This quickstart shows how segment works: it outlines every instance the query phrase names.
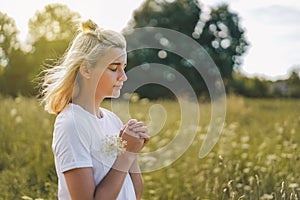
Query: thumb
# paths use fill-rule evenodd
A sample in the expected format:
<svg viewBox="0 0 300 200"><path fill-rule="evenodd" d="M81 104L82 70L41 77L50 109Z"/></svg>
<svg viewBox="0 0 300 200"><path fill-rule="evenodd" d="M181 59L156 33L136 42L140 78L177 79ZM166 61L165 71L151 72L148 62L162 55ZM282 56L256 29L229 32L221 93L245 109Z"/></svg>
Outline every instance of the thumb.
<svg viewBox="0 0 300 200"><path fill-rule="evenodd" d="M123 125L123 126L120 131L119 136L120 137L122 137L123 134L125 129L126 129L127 125Z"/></svg>

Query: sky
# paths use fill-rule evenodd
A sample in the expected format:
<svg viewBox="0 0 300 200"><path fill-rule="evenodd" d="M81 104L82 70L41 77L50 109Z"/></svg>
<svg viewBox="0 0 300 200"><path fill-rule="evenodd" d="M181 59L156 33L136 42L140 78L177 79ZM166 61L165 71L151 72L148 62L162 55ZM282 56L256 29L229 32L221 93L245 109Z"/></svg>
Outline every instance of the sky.
<svg viewBox="0 0 300 200"><path fill-rule="evenodd" d="M271 80L275 80L287 78L292 67L300 66L300 4L299 0L253 0L249 1L245 0L200 0L203 10L209 10L210 7L214 7L223 2L228 4L231 11L237 13L241 20L241 25L246 31L246 37L250 44L249 48L243 57L243 63L239 70L246 75L251 77L256 76ZM133 11L139 7L145 0L86 0L82 1L66 0L54 1L56 0L1 0L1 4L0 11L5 13L14 19L20 32L19 36L20 40L25 41L28 30L27 24L30 18L33 17L37 10L41 11L45 6L51 3L59 3L66 4L70 9L79 13L83 19L91 18L99 25L103 27L119 31L126 27L132 16Z"/></svg>

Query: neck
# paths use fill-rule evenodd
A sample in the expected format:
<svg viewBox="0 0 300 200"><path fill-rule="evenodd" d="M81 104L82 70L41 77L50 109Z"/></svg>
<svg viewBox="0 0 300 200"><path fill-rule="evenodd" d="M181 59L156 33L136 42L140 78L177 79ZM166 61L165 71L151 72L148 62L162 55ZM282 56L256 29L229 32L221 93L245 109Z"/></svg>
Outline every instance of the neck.
<svg viewBox="0 0 300 200"><path fill-rule="evenodd" d="M105 97L99 94L96 94L97 86L97 85L89 83L88 80L83 80L83 82L81 86L80 85L79 93L77 96L72 99L72 102L79 105L87 111L96 116L100 118L101 118L101 114L99 112L99 107L104 98Z"/></svg>
<svg viewBox="0 0 300 200"><path fill-rule="evenodd" d="M81 93L76 97L72 99L72 103L79 105L84 109L90 113L100 118L101 118L101 114L99 112L99 108L101 101L102 103L103 98L101 99L95 99L94 95L91 95L91 93L83 94Z"/></svg>
<svg viewBox="0 0 300 200"><path fill-rule="evenodd" d="M87 111L92 114L95 115L97 114L95 108L95 102L92 101L88 99L77 97L76 98L72 100L72 103L79 105Z"/></svg>

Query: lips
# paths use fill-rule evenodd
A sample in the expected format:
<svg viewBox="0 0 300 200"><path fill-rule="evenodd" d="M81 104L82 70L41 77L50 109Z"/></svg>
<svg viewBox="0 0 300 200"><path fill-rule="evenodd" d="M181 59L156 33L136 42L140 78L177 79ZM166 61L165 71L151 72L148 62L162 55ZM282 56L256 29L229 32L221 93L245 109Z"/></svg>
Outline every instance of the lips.
<svg viewBox="0 0 300 200"><path fill-rule="evenodd" d="M123 84L119 84L121 85L116 85L114 86L115 88L120 89L123 87Z"/></svg>

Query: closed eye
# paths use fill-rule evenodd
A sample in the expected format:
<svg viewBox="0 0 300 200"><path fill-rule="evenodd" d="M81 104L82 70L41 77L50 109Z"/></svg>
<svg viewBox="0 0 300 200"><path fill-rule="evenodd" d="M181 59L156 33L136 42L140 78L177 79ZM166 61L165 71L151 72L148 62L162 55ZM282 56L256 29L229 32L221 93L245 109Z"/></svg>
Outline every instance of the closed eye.
<svg viewBox="0 0 300 200"><path fill-rule="evenodd" d="M127 63L123 64L123 67L121 63L111 63L109 67L110 70L115 72L116 71L118 70L118 67L122 66L124 70L124 68L125 68L127 64L125 64Z"/></svg>
<svg viewBox="0 0 300 200"><path fill-rule="evenodd" d="M118 63L113 63L109 65L109 69L112 71L117 71L118 68L120 64Z"/></svg>
<svg viewBox="0 0 300 200"><path fill-rule="evenodd" d="M114 72L117 71L118 67L114 67L116 68L109 68L110 70Z"/></svg>

